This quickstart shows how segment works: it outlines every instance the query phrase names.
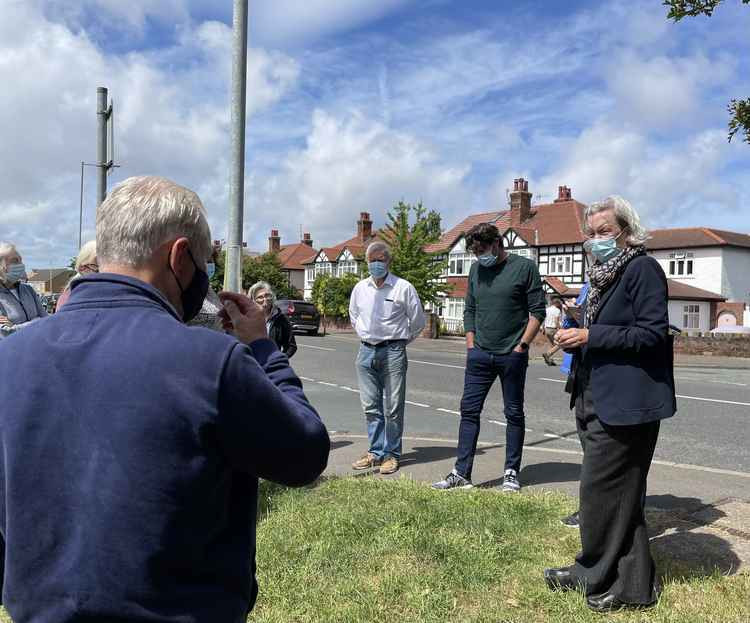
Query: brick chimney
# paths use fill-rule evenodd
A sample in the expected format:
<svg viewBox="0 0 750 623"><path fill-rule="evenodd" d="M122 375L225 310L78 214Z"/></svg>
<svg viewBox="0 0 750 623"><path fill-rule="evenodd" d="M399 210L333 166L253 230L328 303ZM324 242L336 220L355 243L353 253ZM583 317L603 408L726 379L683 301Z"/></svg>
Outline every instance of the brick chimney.
<svg viewBox="0 0 750 623"><path fill-rule="evenodd" d="M553 202L558 202L571 201L572 197L571 189L566 186L558 186L558 198Z"/></svg>
<svg viewBox="0 0 750 623"><path fill-rule="evenodd" d="M514 188L510 195L510 201L511 205L510 212L511 225L520 225L530 217L531 211L531 199L532 195L528 190L528 182L522 178L514 179Z"/></svg>
<svg viewBox="0 0 750 623"><path fill-rule="evenodd" d="M280 238L278 230L274 229L271 230L271 234L268 239L269 242L268 251L274 253L279 253L281 245L280 242Z"/></svg>
<svg viewBox="0 0 750 623"><path fill-rule="evenodd" d="M366 212L360 212L360 218L357 222L358 230L358 237L360 241L364 242L372 237L372 220L370 220L370 215Z"/></svg>
<svg viewBox="0 0 750 623"><path fill-rule="evenodd" d="M313 247L313 241L310 233L304 233L302 238L301 243L306 245L309 247Z"/></svg>

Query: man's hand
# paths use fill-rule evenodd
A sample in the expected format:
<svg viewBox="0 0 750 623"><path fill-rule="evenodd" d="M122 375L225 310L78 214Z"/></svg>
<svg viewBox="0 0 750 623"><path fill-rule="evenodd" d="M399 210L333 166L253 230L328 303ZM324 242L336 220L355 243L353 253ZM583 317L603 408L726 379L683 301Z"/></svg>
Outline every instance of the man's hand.
<svg viewBox="0 0 750 623"><path fill-rule="evenodd" d="M256 340L268 337L265 316L260 306L244 295L230 292L220 292L219 297L225 307L219 313L224 329L230 331L241 342L248 344Z"/></svg>
<svg viewBox="0 0 750 623"><path fill-rule="evenodd" d="M588 341L589 329L573 328L559 330L555 335L554 339L555 343L565 350L569 350L579 348L587 344Z"/></svg>
<svg viewBox="0 0 750 623"><path fill-rule="evenodd" d="M0 326L12 326L12 323L8 317L3 315L0 315Z"/></svg>
<svg viewBox="0 0 750 623"><path fill-rule="evenodd" d="M475 333L473 332L467 332L466 335L466 344L467 350L473 349L474 347L474 341Z"/></svg>

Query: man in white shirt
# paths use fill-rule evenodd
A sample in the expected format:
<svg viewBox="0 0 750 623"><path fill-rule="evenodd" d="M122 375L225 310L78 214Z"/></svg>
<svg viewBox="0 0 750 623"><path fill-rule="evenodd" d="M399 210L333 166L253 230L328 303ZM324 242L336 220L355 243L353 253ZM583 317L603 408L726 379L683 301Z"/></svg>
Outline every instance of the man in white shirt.
<svg viewBox="0 0 750 623"><path fill-rule="evenodd" d="M418 336L425 326L425 317L419 296L411 283L389 272L391 258L390 249L384 242L376 241L368 246L366 254L370 276L357 284L351 294L349 312L351 323L361 340L356 362L361 401L367 422L369 451L352 465L355 470L371 469L379 464L381 474L392 474L398 470L402 447L403 420L405 407L407 360L406 345Z"/></svg>
<svg viewBox="0 0 750 623"><path fill-rule="evenodd" d="M550 343L552 348L550 352L543 353L543 357L547 365L553 366L557 364L552 358L554 354L559 349L554 341L554 334L561 328L562 300L558 297L554 295L551 299L550 304L546 309L546 315L543 328L543 332Z"/></svg>

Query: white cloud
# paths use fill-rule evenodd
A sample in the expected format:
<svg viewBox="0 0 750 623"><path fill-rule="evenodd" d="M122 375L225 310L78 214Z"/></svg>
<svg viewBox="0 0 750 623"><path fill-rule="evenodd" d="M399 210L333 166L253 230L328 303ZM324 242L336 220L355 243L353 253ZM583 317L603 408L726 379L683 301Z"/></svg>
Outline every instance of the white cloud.
<svg viewBox="0 0 750 623"><path fill-rule="evenodd" d="M252 180L250 193L253 216L257 215L254 232L261 238L271 227L281 228L283 239L297 239L299 225L311 232L317 244L329 245L351 237L356 230L355 220L360 211L370 212L376 226L384 225L386 212L399 200L415 203L421 200L429 209L441 209L446 223L464 205L468 192L463 183L470 169L466 164L445 162L429 144L405 132L392 130L382 123L353 112L345 119L339 119L319 109L313 113L312 126L305 148L291 153L285 161L282 174L267 181Z"/></svg>
<svg viewBox="0 0 750 623"><path fill-rule="evenodd" d="M211 189L212 194L204 196L215 232L223 238L225 202L213 206L215 200L223 197L229 169L221 164L228 145L229 26L210 21L183 31L176 46L156 52L107 56L82 31L74 32L65 25L46 20L34 4L12 3L5 10L0 32L0 82L11 86L0 98L0 124L5 128L0 148L0 185L3 189L0 206L3 217L3 237L13 238L25 254L36 248L28 261L47 264L50 258L67 258L75 252L78 236L78 208L80 160L95 160L95 88L106 84L115 100L116 158L122 166L111 177L111 182L136 174L161 174L194 188ZM252 49L248 65L248 117L276 103L297 82L299 67L293 59L277 52ZM85 238L93 237L93 169L86 170ZM25 38L14 36L23 31ZM39 246L46 239L46 249Z"/></svg>

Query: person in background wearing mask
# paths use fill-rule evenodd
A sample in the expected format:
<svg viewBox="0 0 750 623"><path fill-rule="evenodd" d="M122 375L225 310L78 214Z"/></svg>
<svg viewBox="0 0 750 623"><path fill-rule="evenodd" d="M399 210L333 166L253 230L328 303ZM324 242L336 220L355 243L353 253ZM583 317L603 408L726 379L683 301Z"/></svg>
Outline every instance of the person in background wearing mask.
<svg viewBox="0 0 750 623"><path fill-rule="evenodd" d="M361 403L367 422L369 448L367 453L351 465L356 470L372 469L378 465L380 474L392 474L398 470L401 454L406 391L406 377L408 365L406 346L420 334L426 323L421 301L413 285L390 272L391 256L390 248L383 241L375 241L368 246L366 254L370 276L358 282L351 294L349 309L350 320L361 341L356 363Z"/></svg>
<svg viewBox="0 0 750 623"><path fill-rule="evenodd" d="M297 347L291 324L285 314L275 305L276 297L271 287L268 283L261 281L252 285L248 291L248 297L259 305L264 312L269 339L273 341L282 352L290 358L296 353Z"/></svg>
<svg viewBox="0 0 750 623"><path fill-rule="evenodd" d="M57 301L56 310L59 311L67 301L70 295L70 285L73 280L81 277L87 274L97 273L99 271L96 254L96 242L93 240L86 243L82 246L76 259L75 266L76 274L67 285Z"/></svg>
<svg viewBox="0 0 750 623"><path fill-rule="evenodd" d="M23 328L31 325L48 314L35 290L24 282L27 277L26 270L21 257L14 245L7 242L0 242L0 338L8 336Z"/></svg>
<svg viewBox="0 0 750 623"><path fill-rule="evenodd" d="M184 325L199 312L208 288L207 260L211 255L211 237L203 206L195 193L162 177L132 177L115 186L97 210L97 252L101 272L74 280L67 305L56 315L9 338L0 347L0 444L5 450L0 466L0 532L5 550L2 583L3 604L14 621L126 621L232 623L245 620L256 599L255 534L259 477L293 487L312 483L326 467L330 446L327 430L305 396L301 382L267 334L262 309L242 294L222 293L224 326L232 335Z"/></svg>
<svg viewBox="0 0 750 623"><path fill-rule="evenodd" d="M196 316L187 323L191 326L199 326L218 331L223 331L223 326L222 319L220 315L223 308L220 298L209 284L206 295L200 310ZM220 247L214 245L210 260L206 265L206 272L209 282L213 277L216 270L216 264Z"/></svg>
<svg viewBox="0 0 750 623"><path fill-rule="evenodd" d="M502 490L511 493L520 491L519 475L525 433L524 392L530 345L545 318L545 296L537 266L532 260L504 252L501 234L493 224L482 223L466 232L466 248L472 251L479 260L471 265L465 302L464 325L466 333L467 355L458 439L457 458L454 469L442 480L433 484L436 489L470 488L473 464L480 428L480 416L487 396L495 380L500 377L506 425L505 459Z"/></svg>
<svg viewBox="0 0 750 623"><path fill-rule="evenodd" d="M561 329L555 337L564 350L575 352L568 386L583 451L579 494L581 550L572 566L546 569L543 576L550 589L580 589L585 592L588 607L601 613L628 608L648 608L656 603L660 589L651 552L644 510L648 475L662 420L673 416L676 411L672 345L669 333L667 279L659 263L645 252L648 235L634 209L623 198L615 196L589 205L584 212L584 249L595 258L588 272L590 286L582 313L582 327Z"/></svg>

